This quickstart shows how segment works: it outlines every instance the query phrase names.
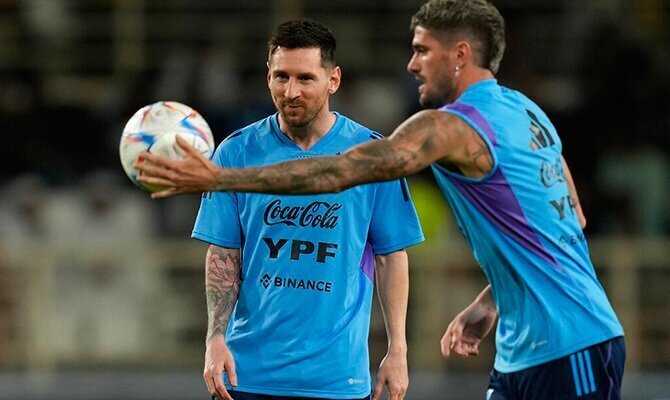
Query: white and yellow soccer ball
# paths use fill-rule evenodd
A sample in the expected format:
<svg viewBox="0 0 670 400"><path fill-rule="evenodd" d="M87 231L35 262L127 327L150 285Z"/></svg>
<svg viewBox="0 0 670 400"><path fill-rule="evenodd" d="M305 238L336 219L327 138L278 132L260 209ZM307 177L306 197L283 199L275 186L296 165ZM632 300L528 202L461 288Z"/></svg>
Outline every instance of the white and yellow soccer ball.
<svg viewBox="0 0 670 400"><path fill-rule="evenodd" d="M184 156L183 151L175 141L178 134L210 160L215 148L215 142L210 128L205 120L197 111L186 105L172 101L160 101L143 107L134 114L126 124L121 137L119 150L120 158L124 171L131 181L141 188L149 192L155 192L162 188L137 182L139 172L135 168L140 153L145 151L171 159L180 159Z"/></svg>

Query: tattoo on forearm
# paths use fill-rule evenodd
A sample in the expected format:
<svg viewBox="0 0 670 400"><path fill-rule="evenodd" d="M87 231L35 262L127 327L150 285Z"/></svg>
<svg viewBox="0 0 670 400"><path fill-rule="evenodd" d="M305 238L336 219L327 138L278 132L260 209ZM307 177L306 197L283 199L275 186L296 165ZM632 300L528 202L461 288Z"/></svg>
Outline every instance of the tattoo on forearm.
<svg viewBox="0 0 670 400"><path fill-rule="evenodd" d="M207 253L206 266L206 294L208 317L207 342L216 334L225 334L226 329L239 294L241 279L240 273L241 267L240 249L227 249L214 246L210 246Z"/></svg>

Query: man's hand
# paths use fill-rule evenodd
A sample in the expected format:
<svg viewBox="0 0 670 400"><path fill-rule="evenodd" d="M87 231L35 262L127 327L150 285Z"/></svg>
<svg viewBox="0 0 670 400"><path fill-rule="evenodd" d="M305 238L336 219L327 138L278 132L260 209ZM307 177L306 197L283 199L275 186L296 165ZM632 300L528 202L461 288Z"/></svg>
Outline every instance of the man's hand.
<svg viewBox="0 0 670 400"><path fill-rule="evenodd" d="M379 368L373 393L373 400L379 400L382 394L384 385L387 386L389 394L388 400L400 400L404 399L409 383L408 371L406 354L402 352L397 352L389 351L382 361Z"/></svg>
<svg viewBox="0 0 670 400"><path fill-rule="evenodd" d="M177 145L182 149L185 156L183 160L172 160L146 152L141 153L136 168L140 173L137 180L142 183L166 188L158 192L152 193L151 197L155 199L165 198L188 193L197 193L214 190L216 186L216 167L184 139L177 135L176 137Z"/></svg>
<svg viewBox="0 0 670 400"><path fill-rule="evenodd" d="M444 335L441 340L441 351L444 357L449 357L452 349L457 354L464 356L478 355L479 351L478 345L481 341L490 331L494 325L497 317L497 311L489 304L479 301L475 301L453 319L449 325Z"/></svg>
<svg viewBox="0 0 670 400"><path fill-rule="evenodd" d="M207 386L209 393L221 400L233 400L226 388L223 382L222 375L223 371L227 372L229 382L233 386L237 386L237 378L235 370L235 364L232 353L227 346L222 335L214 335L207 344L203 377Z"/></svg>

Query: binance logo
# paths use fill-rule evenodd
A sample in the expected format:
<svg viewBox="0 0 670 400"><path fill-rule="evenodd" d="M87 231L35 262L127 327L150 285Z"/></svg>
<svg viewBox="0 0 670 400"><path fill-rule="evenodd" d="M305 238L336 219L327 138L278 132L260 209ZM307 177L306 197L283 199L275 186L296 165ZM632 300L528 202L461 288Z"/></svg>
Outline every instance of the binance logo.
<svg viewBox="0 0 670 400"><path fill-rule="evenodd" d="M266 290L269 286L271 281L271 278L266 272L260 280L261 283L264 287Z"/></svg>

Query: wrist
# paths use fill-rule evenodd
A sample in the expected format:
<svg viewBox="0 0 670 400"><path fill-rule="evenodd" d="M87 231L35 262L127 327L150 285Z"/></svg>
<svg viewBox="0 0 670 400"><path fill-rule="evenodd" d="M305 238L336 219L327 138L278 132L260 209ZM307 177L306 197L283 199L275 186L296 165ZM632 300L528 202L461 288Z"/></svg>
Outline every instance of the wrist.
<svg viewBox="0 0 670 400"><path fill-rule="evenodd" d="M223 333L221 332L214 332L206 338L206 344L209 345L210 343L221 344L226 344L225 337Z"/></svg>
<svg viewBox="0 0 670 400"><path fill-rule="evenodd" d="M393 341L389 341L387 352L389 354L405 356L407 355L407 345L406 341L401 341L395 340Z"/></svg>

